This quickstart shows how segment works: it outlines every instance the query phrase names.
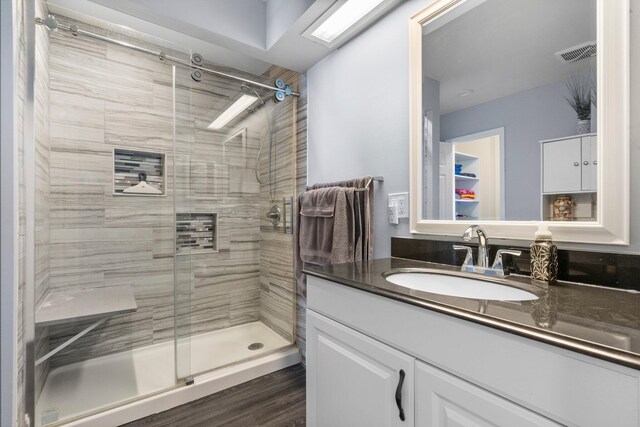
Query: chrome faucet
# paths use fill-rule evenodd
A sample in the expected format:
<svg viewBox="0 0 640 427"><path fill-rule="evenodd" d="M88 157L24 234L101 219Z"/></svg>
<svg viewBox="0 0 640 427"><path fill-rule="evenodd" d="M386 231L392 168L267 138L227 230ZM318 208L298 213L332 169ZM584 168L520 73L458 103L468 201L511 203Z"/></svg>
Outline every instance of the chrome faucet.
<svg viewBox="0 0 640 427"><path fill-rule="evenodd" d="M466 255L461 270L467 272L479 273L489 275L499 276L501 277L505 275L502 254L508 254L514 256L521 256L521 250L501 249L497 251L493 264L489 268L488 239L484 230L477 225L472 225L466 229L462 236L464 241L469 241L474 238L474 234L478 239L479 243L478 250L478 256L476 265L473 264L472 248L468 246L454 245L453 250L466 250Z"/></svg>
<svg viewBox="0 0 640 427"><path fill-rule="evenodd" d="M479 267L489 267L488 244L488 240L485 232L482 228L477 225L472 225L465 230L462 236L464 241L471 241L475 234L477 236L479 244L478 249L478 256L476 265Z"/></svg>

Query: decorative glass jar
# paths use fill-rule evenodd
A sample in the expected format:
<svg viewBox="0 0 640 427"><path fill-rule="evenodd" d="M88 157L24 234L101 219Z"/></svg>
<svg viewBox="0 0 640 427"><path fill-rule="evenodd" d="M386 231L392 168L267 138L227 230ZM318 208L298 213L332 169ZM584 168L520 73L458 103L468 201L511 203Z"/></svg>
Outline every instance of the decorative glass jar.
<svg viewBox="0 0 640 427"><path fill-rule="evenodd" d="M553 203L553 212L552 221L574 221L574 210L575 204L572 197L568 195L558 195Z"/></svg>

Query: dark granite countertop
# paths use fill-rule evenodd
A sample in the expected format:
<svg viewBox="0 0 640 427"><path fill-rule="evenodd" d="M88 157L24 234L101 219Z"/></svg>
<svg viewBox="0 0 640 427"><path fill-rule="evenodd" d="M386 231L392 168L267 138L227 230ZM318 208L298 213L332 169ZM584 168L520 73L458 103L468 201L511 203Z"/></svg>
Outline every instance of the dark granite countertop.
<svg viewBox="0 0 640 427"><path fill-rule="evenodd" d="M489 301L447 296L410 289L395 285L384 279L383 274L391 269L418 268L459 271L459 267L397 258L386 258L364 263L360 262L327 266L305 265L305 273L369 292L532 339L640 370L640 291L622 290L559 281L554 287L536 282L525 276L507 276L507 284L535 294L540 299L528 301Z"/></svg>

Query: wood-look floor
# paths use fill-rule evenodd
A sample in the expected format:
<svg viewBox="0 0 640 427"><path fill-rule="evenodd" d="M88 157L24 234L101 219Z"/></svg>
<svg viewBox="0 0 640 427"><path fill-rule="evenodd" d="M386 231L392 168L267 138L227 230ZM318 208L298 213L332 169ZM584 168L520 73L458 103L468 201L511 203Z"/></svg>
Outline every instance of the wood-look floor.
<svg viewBox="0 0 640 427"><path fill-rule="evenodd" d="M220 426L231 427L241 427L266 426L270 427L293 426L305 426L305 404L306 400L305 385L305 369L301 364L270 374L181 406L126 424L125 427L197 426L216 427Z"/></svg>

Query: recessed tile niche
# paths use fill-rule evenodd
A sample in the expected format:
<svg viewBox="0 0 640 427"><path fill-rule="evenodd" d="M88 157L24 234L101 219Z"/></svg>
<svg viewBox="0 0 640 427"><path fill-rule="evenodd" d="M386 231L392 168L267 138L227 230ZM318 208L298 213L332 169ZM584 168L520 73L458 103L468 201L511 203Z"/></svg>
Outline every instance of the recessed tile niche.
<svg viewBox="0 0 640 427"><path fill-rule="evenodd" d="M178 255L217 252L218 243L217 241L218 217L217 213L176 213L176 252Z"/></svg>
<svg viewBox="0 0 640 427"><path fill-rule="evenodd" d="M117 148L114 148L113 160L114 158L113 191L113 195L132 196L164 196L166 185L166 165L165 161L166 157L164 153L151 152ZM140 183L139 173L146 173L146 181L148 185L160 191L160 194L144 194L123 192L126 189Z"/></svg>

